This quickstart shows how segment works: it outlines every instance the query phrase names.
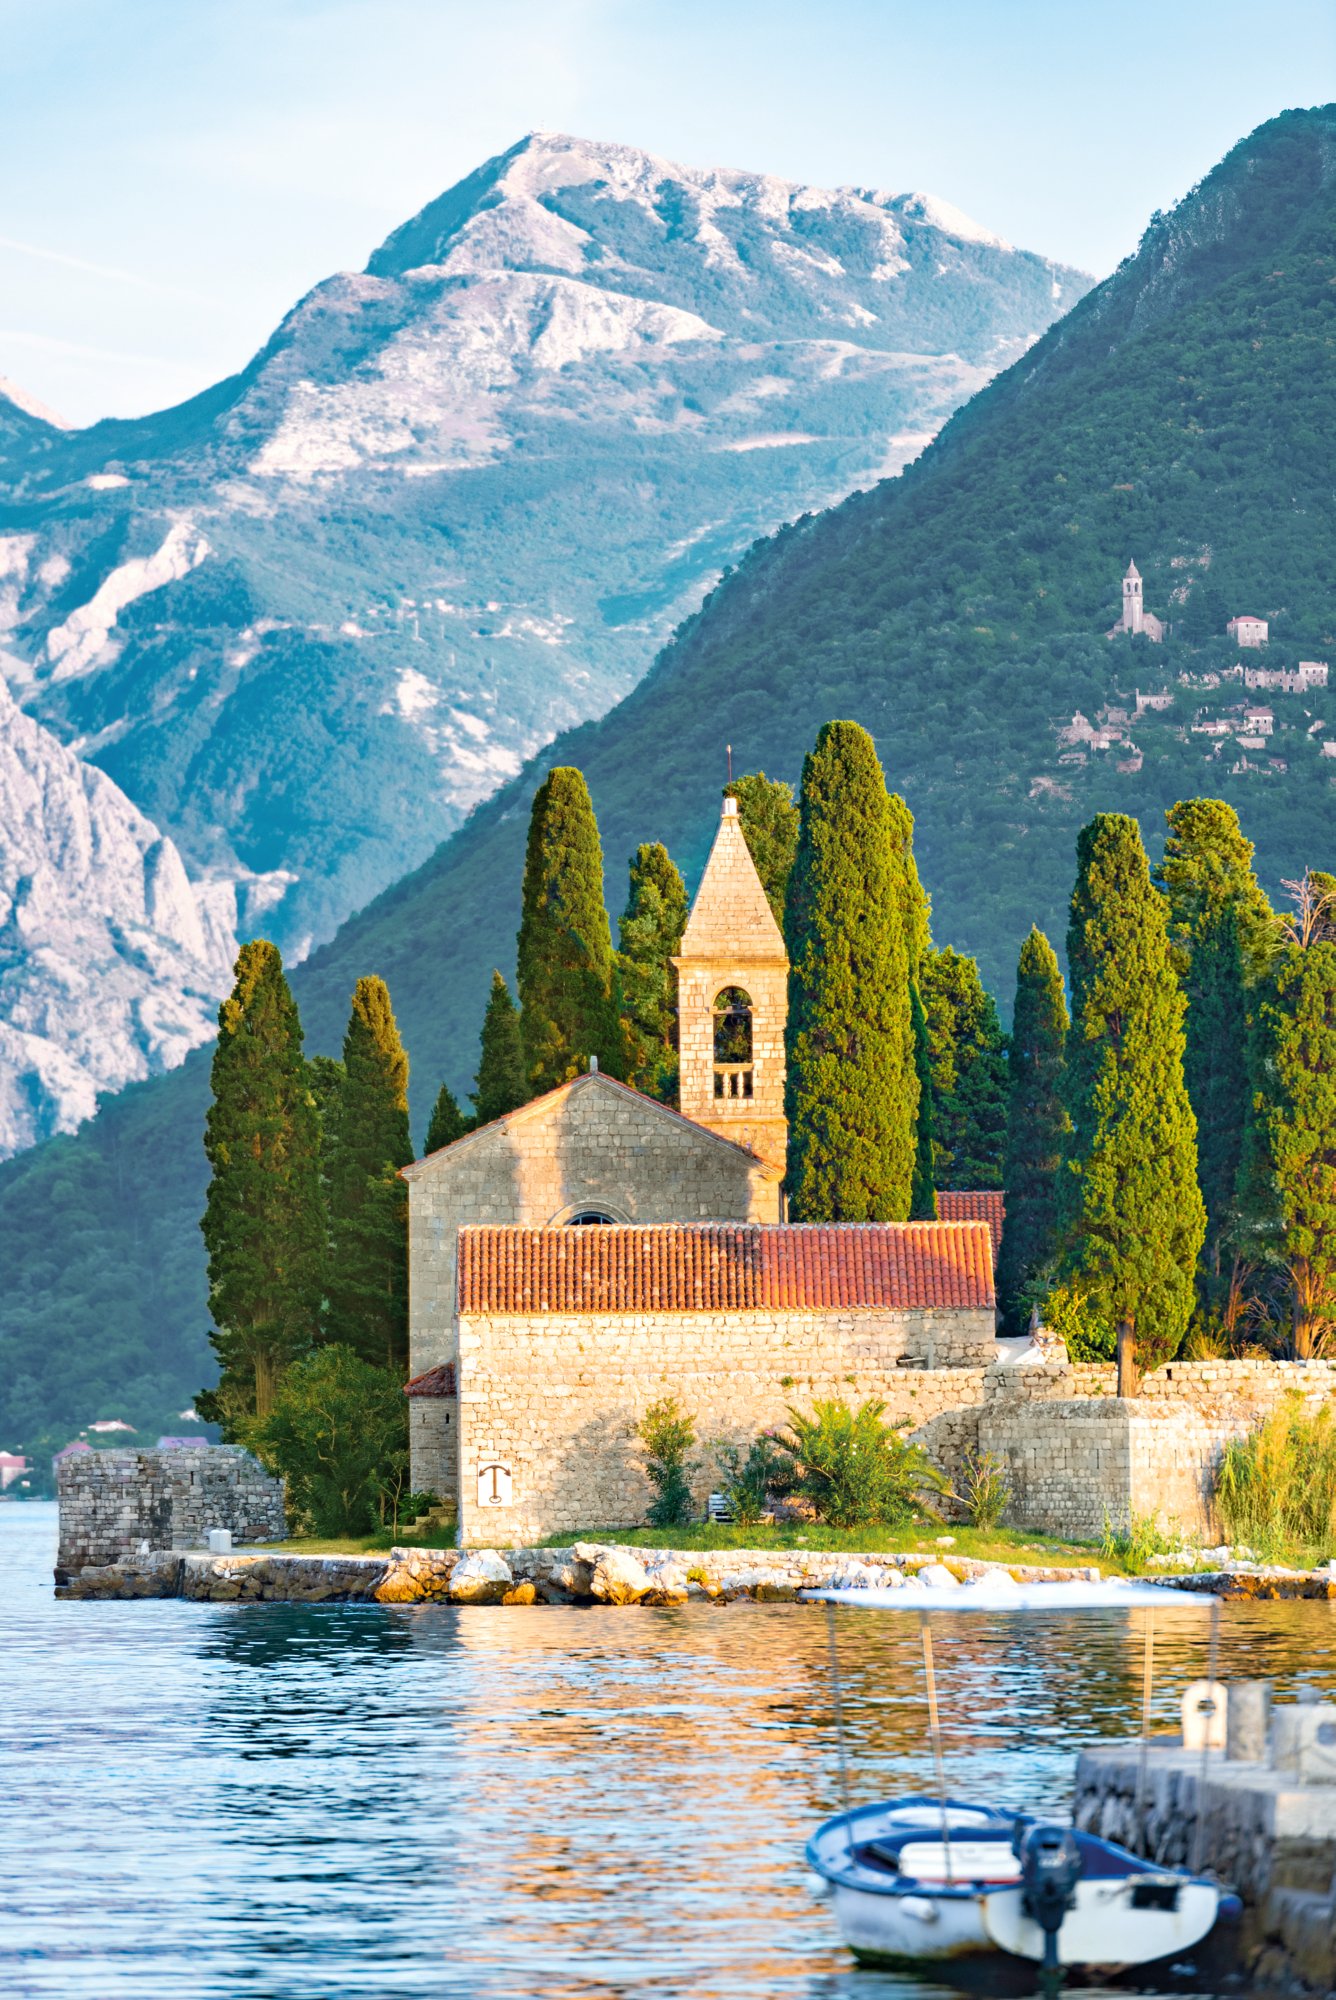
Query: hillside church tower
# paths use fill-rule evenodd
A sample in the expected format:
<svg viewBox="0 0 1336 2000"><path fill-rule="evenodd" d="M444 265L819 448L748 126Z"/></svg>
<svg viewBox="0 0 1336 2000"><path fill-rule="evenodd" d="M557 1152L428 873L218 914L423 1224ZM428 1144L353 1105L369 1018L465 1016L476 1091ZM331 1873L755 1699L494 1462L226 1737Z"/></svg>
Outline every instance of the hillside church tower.
<svg viewBox="0 0 1336 2000"><path fill-rule="evenodd" d="M784 943L743 834L736 799L725 798L721 821L674 963L678 974L679 1064L679 1109L686 1116L781 1167L786 1159L787 1125L784 1113L784 1048L788 964Z"/></svg>

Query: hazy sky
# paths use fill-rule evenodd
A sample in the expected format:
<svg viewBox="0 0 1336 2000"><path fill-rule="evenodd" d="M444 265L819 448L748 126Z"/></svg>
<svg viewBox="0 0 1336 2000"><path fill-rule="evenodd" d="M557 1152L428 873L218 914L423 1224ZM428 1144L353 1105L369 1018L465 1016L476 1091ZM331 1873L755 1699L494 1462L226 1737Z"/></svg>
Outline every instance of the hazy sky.
<svg viewBox="0 0 1336 2000"><path fill-rule="evenodd" d="M0 0L0 372L77 423L174 403L242 365L304 290L336 269L360 267L381 237L456 179L536 126L631 143L692 165L744 166L822 185L846 183L936 192L1017 243L1104 275L1133 246L1151 210L1171 204L1242 135L1283 108L1336 97L1336 0L433 0Z"/></svg>

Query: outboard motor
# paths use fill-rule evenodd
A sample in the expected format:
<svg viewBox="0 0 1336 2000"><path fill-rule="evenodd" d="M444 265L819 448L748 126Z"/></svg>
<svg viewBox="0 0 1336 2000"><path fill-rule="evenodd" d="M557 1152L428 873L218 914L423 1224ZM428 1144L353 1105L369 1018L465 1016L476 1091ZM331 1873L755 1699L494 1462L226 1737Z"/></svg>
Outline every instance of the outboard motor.
<svg viewBox="0 0 1336 2000"><path fill-rule="evenodd" d="M1018 1851L1022 1883L1022 1907L1045 1933L1043 1967L1050 1974L1058 1969L1057 1940L1063 1921L1073 1905L1076 1887L1083 1869L1079 1847L1071 1829L1050 1825L1032 1825L1022 1835Z"/></svg>

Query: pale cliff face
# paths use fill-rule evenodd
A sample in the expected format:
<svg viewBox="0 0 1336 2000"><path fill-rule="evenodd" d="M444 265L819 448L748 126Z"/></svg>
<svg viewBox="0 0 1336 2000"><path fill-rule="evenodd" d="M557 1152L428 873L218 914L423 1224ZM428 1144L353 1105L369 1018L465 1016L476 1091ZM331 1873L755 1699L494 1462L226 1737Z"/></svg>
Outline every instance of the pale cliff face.
<svg viewBox="0 0 1336 2000"><path fill-rule="evenodd" d="M234 949L235 899L230 890L196 893L176 850L102 772L84 763L16 706L0 682L0 1158L76 1125L95 1111L97 1095L174 1066L215 1031L218 999L228 986Z"/></svg>

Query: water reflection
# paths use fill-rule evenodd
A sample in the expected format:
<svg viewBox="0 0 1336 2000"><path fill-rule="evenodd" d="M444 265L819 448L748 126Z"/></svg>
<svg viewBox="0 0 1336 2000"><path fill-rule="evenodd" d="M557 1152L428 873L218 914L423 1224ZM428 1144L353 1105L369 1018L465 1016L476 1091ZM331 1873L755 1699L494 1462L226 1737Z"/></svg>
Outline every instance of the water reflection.
<svg viewBox="0 0 1336 2000"><path fill-rule="evenodd" d="M663 1611L55 1604L49 1592L53 1510L0 1506L0 1558L8 1586L0 1739L10 1811L0 1818L0 1965L10 1994L41 1996L256 1996L464 1995L490 2000L689 1995L795 2000L928 2000L937 1989L853 1970L807 1887L800 1847L814 1820L839 1803L824 1615L783 1606ZM1051 1625L1004 1616L938 1621L938 1664L951 1786L1029 1805L1064 1805L1077 1741L1134 1729L1142 1658L1140 1614L1094 1614ZM855 1796L931 1786L916 1620L841 1611L838 1618ZM1221 1669L1332 1689L1329 1606L1234 1607L1223 1614ZM1203 1672L1208 1621L1197 1605L1157 1614L1158 1717L1168 1723L1184 1683Z"/></svg>

